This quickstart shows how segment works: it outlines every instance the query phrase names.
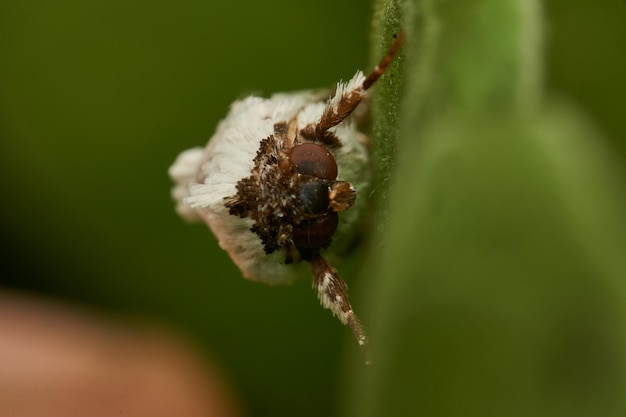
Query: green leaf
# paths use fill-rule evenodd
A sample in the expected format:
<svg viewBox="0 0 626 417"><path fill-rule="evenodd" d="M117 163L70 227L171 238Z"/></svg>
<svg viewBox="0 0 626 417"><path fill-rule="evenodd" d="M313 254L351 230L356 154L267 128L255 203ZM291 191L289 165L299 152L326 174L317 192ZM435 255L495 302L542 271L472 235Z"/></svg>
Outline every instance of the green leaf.
<svg viewBox="0 0 626 417"><path fill-rule="evenodd" d="M623 391L626 381L626 203L623 198L624 178L605 146L606 140L581 109L546 93L542 87L541 46L542 23L537 1L526 0L421 1L409 2L378 2L378 10L397 10L407 34L404 91L397 120L397 142L392 154L383 156L397 162L387 176L391 185L388 202L389 220L378 240L386 243L370 259L369 309L364 316L370 330L374 364L367 370L353 363L352 396L346 414L357 416L402 415L445 416L595 416L623 415L626 409ZM387 121L394 119L380 110L394 107L400 96L381 92L376 118ZM382 24L381 11L376 24L379 35L395 23ZM394 164L380 164L386 170Z"/></svg>

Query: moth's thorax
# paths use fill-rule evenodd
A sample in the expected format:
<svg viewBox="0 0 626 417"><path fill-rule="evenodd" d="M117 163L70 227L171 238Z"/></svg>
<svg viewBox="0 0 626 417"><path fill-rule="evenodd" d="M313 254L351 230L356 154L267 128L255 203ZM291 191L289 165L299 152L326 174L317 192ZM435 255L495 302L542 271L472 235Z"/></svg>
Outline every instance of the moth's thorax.
<svg viewBox="0 0 626 417"><path fill-rule="evenodd" d="M294 223L299 223L304 217L303 211L298 202L298 191L302 179L295 171L289 161L289 155L283 150L284 140L276 135L272 134L261 141L249 176L241 179L236 185L236 194L225 197L225 204L230 214L243 218L249 218L254 221L253 232L257 234L263 243L265 253L269 254L283 246L290 237L289 226Z"/></svg>

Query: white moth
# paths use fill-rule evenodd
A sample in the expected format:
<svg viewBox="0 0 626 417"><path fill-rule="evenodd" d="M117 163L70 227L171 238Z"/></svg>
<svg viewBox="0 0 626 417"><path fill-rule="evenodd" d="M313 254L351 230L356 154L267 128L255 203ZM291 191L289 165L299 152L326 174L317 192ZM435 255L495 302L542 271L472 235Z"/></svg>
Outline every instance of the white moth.
<svg viewBox="0 0 626 417"><path fill-rule="evenodd" d="M289 283L301 274L307 262L311 264L315 287L322 305L350 327L361 346L368 344L365 333L349 302L346 284L321 253L330 243L337 228L345 228L357 220L358 210L353 207L357 193L368 188L369 176L367 151L359 131L350 116L365 96L367 91L385 71L403 41L400 35L376 68L366 78L360 70L346 83L338 83L335 93L329 97L308 91L276 94L268 98L250 97L234 103L205 148L193 148L181 153L168 171L175 184L172 192L179 214L186 219L204 221L246 278L272 284Z"/></svg>

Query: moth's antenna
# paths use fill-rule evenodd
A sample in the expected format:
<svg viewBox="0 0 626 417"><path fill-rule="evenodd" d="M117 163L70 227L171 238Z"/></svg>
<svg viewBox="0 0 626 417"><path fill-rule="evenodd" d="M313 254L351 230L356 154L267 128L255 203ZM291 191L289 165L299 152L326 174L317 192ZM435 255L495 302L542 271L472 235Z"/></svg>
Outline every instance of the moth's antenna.
<svg viewBox="0 0 626 417"><path fill-rule="evenodd" d="M311 123L303 128L299 133L305 138L312 141L317 141L331 147L337 147L341 145L341 142L333 132L328 130L337 125L347 118L358 105L367 91L383 74L392 62L399 49L404 42L405 38L404 32L402 32L396 36L387 53L369 75L365 77L362 72L358 71L351 80L346 83L339 83L334 94L328 101L322 115L317 123Z"/></svg>
<svg viewBox="0 0 626 417"><path fill-rule="evenodd" d="M401 32L393 37L395 38L386 55L383 57L379 63L374 69L366 78L362 84L363 91L369 89L380 77L386 70L393 60L399 49L405 41L405 32Z"/></svg>

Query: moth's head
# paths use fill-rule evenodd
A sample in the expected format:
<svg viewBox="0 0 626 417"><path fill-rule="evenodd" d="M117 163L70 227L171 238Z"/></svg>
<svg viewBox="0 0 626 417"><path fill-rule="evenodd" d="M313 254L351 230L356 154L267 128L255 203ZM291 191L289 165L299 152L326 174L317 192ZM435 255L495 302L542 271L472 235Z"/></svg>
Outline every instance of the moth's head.
<svg viewBox="0 0 626 417"><path fill-rule="evenodd" d="M329 243L338 226L338 213L351 207L355 201L356 193L353 186L349 183L336 180L338 172L337 162L331 152L323 145L316 143L304 143L293 146L290 153L290 162L302 179L298 194L298 201L307 217L305 220L294 226L292 239L296 247L310 249L321 248Z"/></svg>

